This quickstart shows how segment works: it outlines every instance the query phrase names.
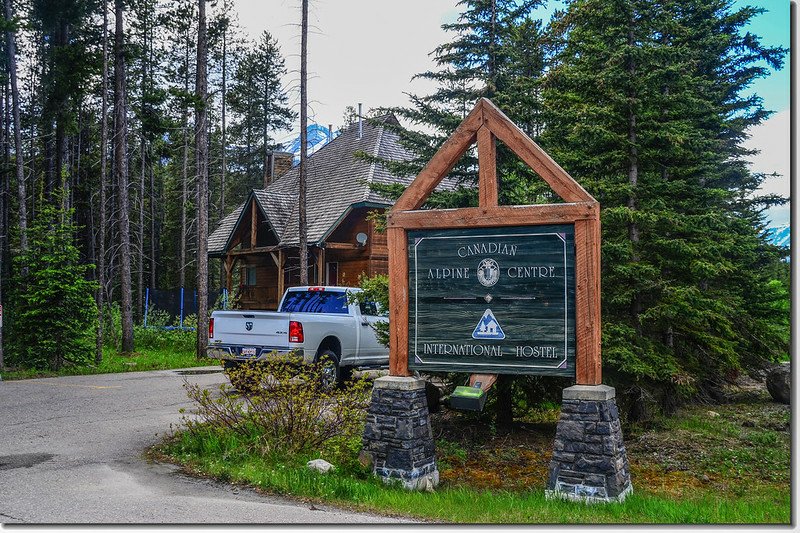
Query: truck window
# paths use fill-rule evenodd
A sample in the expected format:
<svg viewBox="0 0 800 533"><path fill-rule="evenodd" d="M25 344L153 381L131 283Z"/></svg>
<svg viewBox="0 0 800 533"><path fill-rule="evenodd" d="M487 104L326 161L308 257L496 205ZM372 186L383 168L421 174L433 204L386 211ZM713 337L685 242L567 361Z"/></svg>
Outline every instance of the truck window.
<svg viewBox="0 0 800 533"><path fill-rule="evenodd" d="M281 307L280 311L287 312L322 313L344 314L348 314L348 308L346 294L342 292L312 291L290 291L286 296Z"/></svg>

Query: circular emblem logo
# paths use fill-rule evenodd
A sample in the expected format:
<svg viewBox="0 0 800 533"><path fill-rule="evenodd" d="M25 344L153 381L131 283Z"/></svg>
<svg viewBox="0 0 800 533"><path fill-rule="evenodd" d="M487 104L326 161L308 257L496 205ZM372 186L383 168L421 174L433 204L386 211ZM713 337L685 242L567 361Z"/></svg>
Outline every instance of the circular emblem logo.
<svg viewBox="0 0 800 533"><path fill-rule="evenodd" d="M480 262L477 268L477 277L482 286L489 287L493 286L498 282L500 273L498 264L494 259L488 258Z"/></svg>

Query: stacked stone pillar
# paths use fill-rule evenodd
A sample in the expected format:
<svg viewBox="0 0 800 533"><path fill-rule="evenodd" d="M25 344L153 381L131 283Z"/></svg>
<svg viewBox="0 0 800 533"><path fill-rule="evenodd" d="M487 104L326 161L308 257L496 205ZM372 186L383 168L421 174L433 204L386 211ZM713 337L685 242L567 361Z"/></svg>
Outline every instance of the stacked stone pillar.
<svg viewBox="0 0 800 533"><path fill-rule="evenodd" d="M596 502L606 502L623 501L632 490L629 465L623 440L615 397L615 388L603 385L595 386L577 385L564 389L561 414L557 427L553 456L549 469L549 476L546 494L547 498L563 498L577 501Z"/></svg>
<svg viewBox="0 0 800 533"><path fill-rule="evenodd" d="M387 482L399 481L405 488L431 490L438 484L439 479L426 396L424 380L413 377L385 376L375 380L363 438L362 456L372 465L373 473Z"/></svg>

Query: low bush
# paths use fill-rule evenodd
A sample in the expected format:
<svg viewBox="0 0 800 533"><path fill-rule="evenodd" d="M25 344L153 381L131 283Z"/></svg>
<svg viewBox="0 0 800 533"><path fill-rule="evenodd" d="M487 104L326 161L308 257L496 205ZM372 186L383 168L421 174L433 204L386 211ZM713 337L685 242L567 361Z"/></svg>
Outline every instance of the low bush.
<svg viewBox="0 0 800 533"><path fill-rule="evenodd" d="M210 432L233 432L264 456L279 450L290 455L304 454L325 449L343 457L352 456L355 439L360 439L370 395L370 383L363 378L346 382L339 388L328 389L322 386L322 367L316 364L300 365L289 359L277 358L268 362L248 363L229 371L233 383L248 384L247 394L239 394L229 385L223 384L213 391L194 384L186 383L187 395L196 403L197 418L185 418L186 431L196 434L206 434Z"/></svg>
<svg viewBox="0 0 800 533"><path fill-rule="evenodd" d="M196 335L194 331L189 330L171 329L172 330L154 327L134 326L134 332L136 349L145 349L168 350L176 352L194 352L196 344Z"/></svg>

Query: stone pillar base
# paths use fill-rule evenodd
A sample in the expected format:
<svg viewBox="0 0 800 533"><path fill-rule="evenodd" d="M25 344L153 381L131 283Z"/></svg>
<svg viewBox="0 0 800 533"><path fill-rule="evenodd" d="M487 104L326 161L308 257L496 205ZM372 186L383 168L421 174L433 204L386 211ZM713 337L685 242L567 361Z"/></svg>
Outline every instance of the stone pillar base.
<svg viewBox="0 0 800 533"><path fill-rule="evenodd" d="M562 408L555 439L553 457L550 464L546 497L588 502L622 502L632 491L629 465L623 440L615 398L615 389L604 385L594 386L576 385L563 390Z"/></svg>
<svg viewBox="0 0 800 533"><path fill-rule="evenodd" d="M438 483L439 479L426 396L425 381L414 377L385 376L375 380L363 438L362 458L372 465L373 473L388 483L399 481L406 488L414 490L432 490Z"/></svg>

